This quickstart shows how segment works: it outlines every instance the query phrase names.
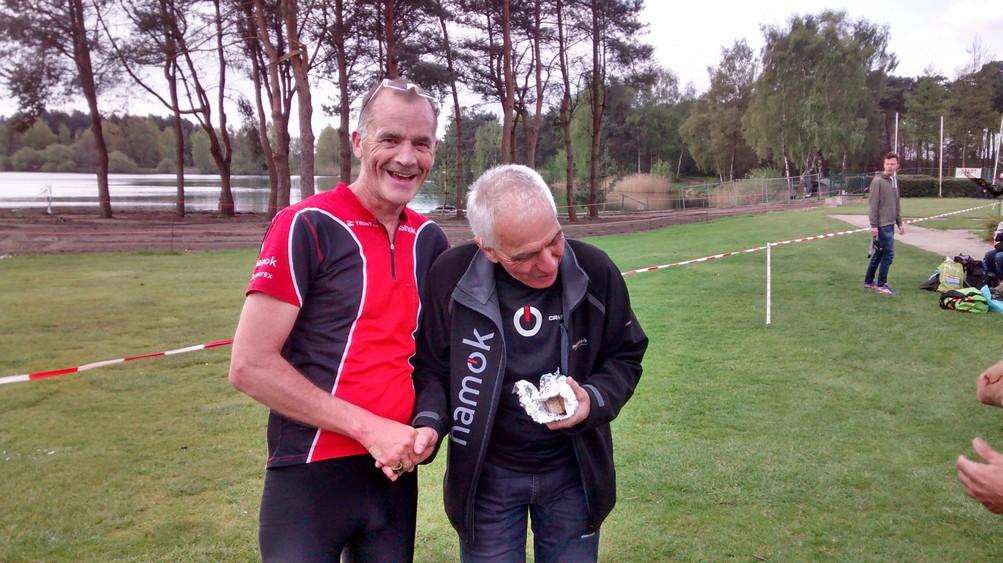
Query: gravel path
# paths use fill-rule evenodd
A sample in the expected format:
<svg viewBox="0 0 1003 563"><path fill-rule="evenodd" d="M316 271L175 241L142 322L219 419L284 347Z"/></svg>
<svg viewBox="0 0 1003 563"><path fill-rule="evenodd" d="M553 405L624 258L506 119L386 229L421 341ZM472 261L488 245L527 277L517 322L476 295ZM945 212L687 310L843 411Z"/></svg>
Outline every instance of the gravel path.
<svg viewBox="0 0 1003 563"><path fill-rule="evenodd" d="M896 241L911 245L944 256L952 257L959 254L966 254L980 260L991 247L989 243L967 230L928 229L915 224L905 225L905 235L899 235L896 230ZM832 217L860 228L869 227L868 215L832 215Z"/></svg>

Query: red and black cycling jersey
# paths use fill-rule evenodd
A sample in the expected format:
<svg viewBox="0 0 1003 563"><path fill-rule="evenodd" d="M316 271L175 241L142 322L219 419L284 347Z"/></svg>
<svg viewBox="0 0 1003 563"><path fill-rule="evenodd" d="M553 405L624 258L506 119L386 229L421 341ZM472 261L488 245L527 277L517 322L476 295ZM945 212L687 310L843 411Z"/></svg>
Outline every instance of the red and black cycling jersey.
<svg viewBox="0 0 1003 563"><path fill-rule="evenodd" d="M414 336L420 311L419 293L433 260L449 246L444 232L432 221L405 207L393 238L347 186L340 183L335 190L310 197L277 213L266 235L246 293L261 292L301 308L281 353L284 358L314 384L336 396L383 417L403 423L410 421L414 400L411 359L416 349ZM268 467L283 466L368 453L360 443L343 435L308 426L271 411L268 426Z"/></svg>

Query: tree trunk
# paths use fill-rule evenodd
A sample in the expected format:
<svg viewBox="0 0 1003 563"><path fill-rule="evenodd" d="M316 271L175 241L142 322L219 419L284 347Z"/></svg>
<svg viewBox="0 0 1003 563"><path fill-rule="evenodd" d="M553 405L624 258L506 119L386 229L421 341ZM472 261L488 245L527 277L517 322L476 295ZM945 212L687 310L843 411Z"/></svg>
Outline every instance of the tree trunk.
<svg viewBox="0 0 1003 563"><path fill-rule="evenodd" d="M348 184L351 182L352 152L349 132L350 124L350 105L345 44L344 13L344 0L335 0L335 11L334 44L336 52L339 92L339 126L338 130L340 167L339 178L340 183Z"/></svg>
<svg viewBox="0 0 1003 563"><path fill-rule="evenodd" d="M184 134L181 115L177 108L179 107L178 102L177 87L173 74L168 80L168 84L172 103L175 109L173 113L174 120L175 140L176 184L176 215L179 217L184 217L186 212L185 207L184 157ZM173 58L169 65L174 66Z"/></svg>
<svg viewBox="0 0 1003 563"><path fill-rule="evenodd" d="M288 127L282 104L278 69L280 57L270 38L264 16L265 10L262 0L254 0L255 18L259 41L264 48L268 58L268 70L269 80L272 86L272 90L269 94L272 118L272 125L275 131L276 141L273 148L273 155L277 180L277 185L275 206L278 211L289 205L290 185L288 154L288 145L284 139L283 132L287 135Z"/></svg>
<svg viewBox="0 0 1003 563"><path fill-rule="evenodd" d="M163 72L168 85L175 132L176 199L176 215L183 218L186 212L185 205L184 158L184 137L177 85L177 47L173 32L174 27L170 26L164 31L165 47L165 62ZM165 1L160 3L161 15L165 22L172 18L175 7L171 1L170 11Z"/></svg>
<svg viewBox="0 0 1003 563"><path fill-rule="evenodd" d="M591 90L592 90L591 101L592 114L590 178L589 193L589 205L588 214L590 218L598 218L598 169L600 150L600 141L602 120L605 107L604 92L604 74L602 70L600 58L601 29L599 0L591 0L593 66Z"/></svg>
<svg viewBox="0 0 1003 563"><path fill-rule="evenodd" d="M217 62L219 66L218 105L220 123L219 134L222 144L214 143L216 150L212 151L218 166L221 178L221 188L219 204L219 211L222 215L231 217L235 215L235 205L230 181L232 156L232 148L226 122L226 114L224 109L226 78L226 62L223 50L222 16L220 10L220 0L214 0L216 34L217 46ZM210 140L214 139L211 133ZM220 154L217 157L217 150Z"/></svg>
<svg viewBox="0 0 1003 563"><path fill-rule="evenodd" d="M560 120L566 154L566 195L568 210L568 220L574 223L577 219L575 204L574 175L574 160L570 129L571 97L569 74L563 18L563 0L556 0L556 6L559 42L558 46L560 66L563 84L563 94L560 109Z"/></svg>
<svg viewBox="0 0 1003 563"><path fill-rule="evenodd" d="M283 0L283 13L289 45L289 58L296 86L297 93L301 151L300 160L300 190L302 200L315 194L315 169L314 136L312 129L312 99L308 74L309 63L307 47L301 41L297 22L298 12L296 0Z"/></svg>
<svg viewBox="0 0 1003 563"><path fill-rule="evenodd" d="M502 16L503 38L502 47L503 51L502 58L505 93L502 99L503 119L503 126L501 144L501 159L503 163L511 163L515 161L512 139L514 127L513 114L515 93L514 88L514 79L511 64L511 52L512 46L511 41L510 0L502 0Z"/></svg>
<svg viewBox="0 0 1003 563"><path fill-rule="evenodd" d="M456 157L455 180L455 202L456 218L462 218L464 205L464 191L465 175L463 155L462 126L461 108L458 97L457 83L447 25L440 6L439 19L448 71L453 78L450 82L451 91L454 108L454 119L456 134Z"/></svg>
<svg viewBox="0 0 1003 563"><path fill-rule="evenodd" d="M255 106L258 122L258 138L265 160L270 186L267 212L269 217L273 217L277 211L276 204L279 183L271 143L268 136L268 125L261 93L263 85L270 95L272 86L268 81L268 75L263 72L261 60L262 49L256 31L257 27L254 14L254 10L251 0L242 0L239 5L243 12L243 24L238 27L239 32L242 36L251 60L251 77L254 85L255 101Z"/></svg>
<svg viewBox="0 0 1003 563"><path fill-rule="evenodd" d="M535 89L536 93L535 108L531 127L529 127L526 136L526 165L535 169L535 159L539 136L539 132L542 124L543 92L544 87L542 79L541 34L541 0L534 0L533 47L533 62L535 70Z"/></svg>
<svg viewBox="0 0 1003 563"><path fill-rule="evenodd" d="M97 101L97 91L90 54L90 50L87 40L87 30L84 19L84 9L82 0L70 0L68 7L70 11L72 21L74 58L80 80L80 84L88 104L92 133L94 137L97 154L97 165L98 197L101 217L113 218L108 179L108 154L107 147L103 134L102 123Z"/></svg>
<svg viewBox="0 0 1003 563"><path fill-rule="evenodd" d="M387 67L387 77L394 79L399 78L399 71L395 53L395 43L393 35L393 22L395 15L395 0L386 0L386 6L384 14L384 30L386 45Z"/></svg>

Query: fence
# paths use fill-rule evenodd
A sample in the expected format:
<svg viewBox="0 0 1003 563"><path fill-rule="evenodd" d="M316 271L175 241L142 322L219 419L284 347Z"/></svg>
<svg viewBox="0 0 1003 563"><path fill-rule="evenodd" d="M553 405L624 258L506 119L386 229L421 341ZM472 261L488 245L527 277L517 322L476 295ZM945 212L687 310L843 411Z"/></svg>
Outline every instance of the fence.
<svg viewBox="0 0 1003 563"><path fill-rule="evenodd" d="M873 177L873 173L857 173L844 175L832 175L823 178L818 175L807 175L803 177L781 178L762 178L740 179L722 183L713 183L694 185L672 186L668 192L619 192L615 189L607 192L603 210L643 210L739 207L789 203L812 199L821 201L828 197L862 195Z"/></svg>

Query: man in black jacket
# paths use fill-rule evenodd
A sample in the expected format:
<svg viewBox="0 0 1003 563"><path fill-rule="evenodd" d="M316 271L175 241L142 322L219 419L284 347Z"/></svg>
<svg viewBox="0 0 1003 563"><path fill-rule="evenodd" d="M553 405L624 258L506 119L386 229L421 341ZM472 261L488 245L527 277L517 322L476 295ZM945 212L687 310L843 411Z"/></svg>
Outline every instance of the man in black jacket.
<svg viewBox="0 0 1003 563"><path fill-rule="evenodd" d="M615 480L610 423L634 392L648 340L631 309L624 279L608 256L591 245L564 239L551 192L537 172L524 166L506 165L489 170L470 187L467 212L476 243L456 247L439 256L425 284L414 374L416 393L414 426L432 428L440 441L448 432L450 441L444 488L445 510L459 536L462 561L524 561L528 515L532 519L535 559L542 562L562 560L586 561L598 559L598 529L615 504ZM512 391L517 380L539 381L541 375L558 371L565 375L579 405L570 418L542 425L533 421Z"/></svg>

